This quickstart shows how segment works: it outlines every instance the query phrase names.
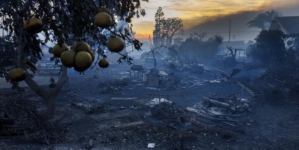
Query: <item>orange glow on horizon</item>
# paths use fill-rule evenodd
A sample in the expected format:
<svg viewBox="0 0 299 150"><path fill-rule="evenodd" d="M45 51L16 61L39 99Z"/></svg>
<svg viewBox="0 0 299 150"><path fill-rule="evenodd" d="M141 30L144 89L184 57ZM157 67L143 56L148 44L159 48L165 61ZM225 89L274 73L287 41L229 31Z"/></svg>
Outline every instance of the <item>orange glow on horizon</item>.
<svg viewBox="0 0 299 150"><path fill-rule="evenodd" d="M141 40L148 40L149 38L149 34L136 34L135 37L136 39ZM152 34L151 37L152 39Z"/></svg>
<svg viewBox="0 0 299 150"><path fill-rule="evenodd" d="M183 20L184 30L187 30L196 26L203 23L208 22L219 17L224 16L236 14L247 11L251 11L262 12L268 11L272 9L276 10L289 8L290 7L299 5L299 1L289 0L282 1L278 0L250 0L252 1L244 0L211 0L201 1L187 0L183 1L177 0L168 1L162 0L151 0L148 2L141 2L141 6L146 10L146 16L138 18L133 20L133 29L136 33L135 38L140 39L147 39L150 34L152 38L152 33L154 29L154 23L155 25L154 17L156 12L159 7L162 7L164 13L166 18L178 17Z"/></svg>

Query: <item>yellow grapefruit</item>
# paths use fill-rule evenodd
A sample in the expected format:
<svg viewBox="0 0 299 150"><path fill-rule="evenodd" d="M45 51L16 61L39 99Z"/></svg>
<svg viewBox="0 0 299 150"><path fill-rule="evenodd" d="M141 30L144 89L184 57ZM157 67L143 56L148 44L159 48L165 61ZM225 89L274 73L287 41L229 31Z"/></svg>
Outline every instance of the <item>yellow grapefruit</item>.
<svg viewBox="0 0 299 150"><path fill-rule="evenodd" d="M107 49L108 47L109 51L114 52L120 52L124 49L124 45L125 46L123 41L119 38L111 38L107 43Z"/></svg>
<svg viewBox="0 0 299 150"><path fill-rule="evenodd" d="M107 68L109 66L109 62L105 59L101 59L98 63L98 65L102 68Z"/></svg>
<svg viewBox="0 0 299 150"><path fill-rule="evenodd" d="M112 23L112 19L110 15L108 13L104 12L101 12L99 13L95 16L94 21L95 25L96 25L102 28L108 28Z"/></svg>
<svg viewBox="0 0 299 150"><path fill-rule="evenodd" d="M20 68L16 68L11 70L10 70L8 74L8 78L13 81L22 81L26 79L27 75L26 71L24 69Z"/></svg>
<svg viewBox="0 0 299 150"><path fill-rule="evenodd" d="M69 50L67 45L64 43L61 45L57 44L53 47L52 52L53 53L55 57L60 57L60 56L64 51L68 51Z"/></svg>
<svg viewBox="0 0 299 150"><path fill-rule="evenodd" d="M69 68L74 66L75 59L76 53L75 51L64 51L60 56L61 61L64 66L69 67Z"/></svg>

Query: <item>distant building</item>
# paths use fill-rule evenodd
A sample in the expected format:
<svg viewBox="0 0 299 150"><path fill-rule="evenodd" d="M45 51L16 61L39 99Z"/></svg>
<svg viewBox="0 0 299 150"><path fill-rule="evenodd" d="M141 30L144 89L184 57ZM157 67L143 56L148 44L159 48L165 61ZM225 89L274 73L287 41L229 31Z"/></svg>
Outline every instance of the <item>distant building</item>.
<svg viewBox="0 0 299 150"><path fill-rule="evenodd" d="M227 51L227 47L233 47L231 48L236 49L245 50L248 45L248 44L245 43L245 41L223 41L221 45L219 47L220 51L219 51L218 55L224 55ZM240 52L240 56L241 55L245 55L245 53L243 54L243 51L242 54Z"/></svg>
<svg viewBox="0 0 299 150"><path fill-rule="evenodd" d="M299 36L299 16L287 16L283 17L275 17L272 22L270 26L269 30L279 30L283 31L286 35L290 37L294 37Z"/></svg>

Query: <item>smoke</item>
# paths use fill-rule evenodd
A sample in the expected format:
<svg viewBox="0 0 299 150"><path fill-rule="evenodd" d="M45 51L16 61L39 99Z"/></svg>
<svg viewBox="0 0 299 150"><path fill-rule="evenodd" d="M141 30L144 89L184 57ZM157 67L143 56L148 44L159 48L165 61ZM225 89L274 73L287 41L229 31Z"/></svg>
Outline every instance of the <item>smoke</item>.
<svg viewBox="0 0 299 150"><path fill-rule="evenodd" d="M254 10L243 11L239 11L231 14L211 16L196 17L188 19L184 19L185 32L184 33L184 38L188 37L191 33L196 32L207 32L208 36L212 36L216 34L224 36L224 40L229 40L229 23L230 21L230 40L243 40L247 41L250 40L254 40L261 30L262 29L256 28L248 28L247 23L255 18L259 14L264 13L268 11L274 10L282 14L282 16L299 16L299 1L285 0L287 1L272 0L272 3L265 3L259 7Z"/></svg>
<svg viewBox="0 0 299 150"><path fill-rule="evenodd" d="M210 36L217 34L222 35L225 41L229 39L229 20L231 20L231 40L254 40L261 30L258 28L248 28L247 23L255 18L259 14L273 10L282 13L283 16L299 16L299 0L256 0L248 1L242 0L238 1L226 0L228 1L212 0L201 1L187 0L182 1L180 0L168 0L166 1L152 0L148 3L142 3L142 7L146 9L147 15L138 19L134 19L134 25L133 30L137 32L136 38L144 40L148 40L148 36L151 35L154 28L155 21L154 20L154 15L158 7L162 7L166 18L173 17L178 17L182 18L185 32L183 36L180 34L175 36L184 38L189 37L190 33L197 32L206 32Z"/></svg>
<svg viewBox="0 0 299 150"><path fill-rule="evenodd" d="M216 34L224 37L224 41L229 39L229 27L230 29L231 40L253 40L260 31L260 29L256 28L248 28L247 23L253 19L259 14L263 12L251 11L245 11L243 12L239 12L235 14L226 15L211 17L203 17L193 18L195 19L202 20L202 23L200 23L188 29L185 29L184 36L187 37L192 33L195 32L206 32L208 36L212 36ZM186 24L191 24L193 19L185 19L187 20L183 20L185 25Z"/></svg>

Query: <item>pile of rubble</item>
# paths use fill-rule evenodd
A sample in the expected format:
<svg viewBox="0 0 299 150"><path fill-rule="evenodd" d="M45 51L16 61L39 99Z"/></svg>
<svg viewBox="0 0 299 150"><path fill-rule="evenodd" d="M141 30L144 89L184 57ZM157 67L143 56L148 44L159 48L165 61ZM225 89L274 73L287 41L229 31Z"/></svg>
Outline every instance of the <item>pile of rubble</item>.
<svg viewBox="0 0 299 150"><path fill-rule="evenodd" d="M200 108L198 104L192 107L188 107L184 109L177 106L169 101L163 100L159 103L154 105L150 105L151 109L151 117L160 120L165 125L177 129L188 129L193 127L198 128L204 128L212 130L219 130L224 131L222 130L230 131L238 133L242 133L245 131L240 130L238 125L241 121L234 119L242 115L230 114L225 114L221 112L216 113L208 109L213 104L205 105L206 100ZM238 98L237 100L232 100L231 105L237 107L232 111L245 111L249 109L245 104L245 100L241 100L240 102L237 102ZM227 109L232 110L230 107L224 107ZM239 107L236 106L242 105L243 108ZM223 105L218 105L221 106Z"/></svg>
<svg viewBox="0 0 299 150"><path fill-rule="evenodd" d="M222 110L221 114L222 113L229 114L243 113L251 110L249 106L250 100L243 98L239 98L234 95L236 94L232 94L228 96L221 96L213 93L210 97L201 97L205 100L200 104L197 104L193 107L198 108L199 108L207 110L208 109L212 109L216 107L219 109L217 110Z"/></svg>

